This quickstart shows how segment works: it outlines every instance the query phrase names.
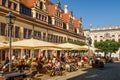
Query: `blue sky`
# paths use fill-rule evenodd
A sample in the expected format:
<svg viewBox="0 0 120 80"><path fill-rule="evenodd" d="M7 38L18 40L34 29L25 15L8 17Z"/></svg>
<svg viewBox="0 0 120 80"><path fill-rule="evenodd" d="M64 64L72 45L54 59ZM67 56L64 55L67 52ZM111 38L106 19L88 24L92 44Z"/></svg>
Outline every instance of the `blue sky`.
<svg viewBox="0 0 120 80"><path fill-rule="evenodd" d="M63 8L65 4L66 5L67 3L69 11L71 10L73 11L73 15L77 18L78 18L82 17L83 21L83 23L82 21L83 27L84 29L88 29L92 23L93 27L100 27L109 26L120 25L120 0L60 0L61 4L62 9ZM51 2L55 3L59 0L50 0Z"/></svg>

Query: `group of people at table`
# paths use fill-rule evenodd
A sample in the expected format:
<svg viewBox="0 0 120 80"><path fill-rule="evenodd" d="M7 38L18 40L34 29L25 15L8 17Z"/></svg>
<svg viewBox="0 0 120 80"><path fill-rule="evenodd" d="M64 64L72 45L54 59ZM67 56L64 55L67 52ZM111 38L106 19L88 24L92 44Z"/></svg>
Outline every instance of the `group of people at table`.
<svg viewBox="0 0 120 80"><path fill-rule="evenodd" d="M41 56L38 58L33 58L33 59L26 57L28 58L24 57L23 59L12 59L12 68L14 68L13 70L21 71L25 71L26 70L30 72L31 74L32 72L32 76L33 76L38 73L50 73L50 76L58 75L62 75L62 72L65 71L71 72L74 71L78 70L81 67L86 67L88 65L92 65L92 58L90 58L87 56L74 55L70 56L61 55L60 57L57 57L53 55L51 58L47 58L46 56ZM7 57L4 63L1 68L3 71L4 69L4 72L8 71L8 66L7 66L9 63L9 58Z"/></svg>

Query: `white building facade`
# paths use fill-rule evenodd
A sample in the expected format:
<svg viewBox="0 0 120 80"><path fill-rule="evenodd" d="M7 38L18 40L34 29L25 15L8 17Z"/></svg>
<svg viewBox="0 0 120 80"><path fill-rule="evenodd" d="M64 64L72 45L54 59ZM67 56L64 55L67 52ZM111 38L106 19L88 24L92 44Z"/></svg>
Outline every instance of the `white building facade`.
<svg viewBox="0 0 120 80"><path fill-rule="evenodd" d="M88 34L91 38L92 40L92 42L91 46L94 47L94 43L97 42L108 40L112 40L116 41L120 43L120 26L107 26L109 27L105 27L93 28L92 27L89 29L84 31L84 34L87 38ZM120 48L119 51L115 52L117 53L112 53L112 57L119 57L120 59ZM101 54L102 56L105 54L94 52L96 54Z"/></svg>

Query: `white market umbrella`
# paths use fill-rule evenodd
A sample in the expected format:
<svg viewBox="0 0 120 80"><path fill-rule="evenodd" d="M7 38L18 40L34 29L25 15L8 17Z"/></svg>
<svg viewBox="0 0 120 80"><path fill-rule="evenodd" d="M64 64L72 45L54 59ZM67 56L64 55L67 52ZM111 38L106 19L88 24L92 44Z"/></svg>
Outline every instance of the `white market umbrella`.
<svg viewBox="0 0 120 80"><path fill-rule="evenodd" d="M49 42L47 42L40 40L35 39L31 38L33 39L26 39L14 42L12 42L12 47L15 48L22 48L29 49L42 48L57 48L59 47L54 44ZM6 45L9 46L9 44Z"/></svg>
<svg viewBox="0 0 120 80"><path fill-rule="evenodd" d="M31 49L32 51L32 57L34 57L34 50L37 49L42 49L46 48L44 49L55 48L61 48L52 43L43 41L41 40L39 40L31 38L32 39L27 39L21 40L14 42L13 41L11 45L13 49L14 48L18 48L27 49ZM6 48L9 48L9 44L5 45L8 47Z"/></svg>
<svg viewBox="0 0 120 80"><path fill-rule="evenodd" d="M7 47L6 46L6 44L1 42L0 43L0 49Z"/></svg>
<svg viewBox="0 0 120 80"><path fill-rule="evenodd" d="M59 45L56 46L61 47L64 49L74 49L79 47L80 49L81 46L70 43L66 42L68 43L57 44Z"/></svg>
<svg viewBox="0 0 120 80"><path fill-rule="evenodd" d="M84 45L85 46L78 47L75 49L82 50L89 50L87 49L94 50L98 50L98 49L90 46Z"/></svg>

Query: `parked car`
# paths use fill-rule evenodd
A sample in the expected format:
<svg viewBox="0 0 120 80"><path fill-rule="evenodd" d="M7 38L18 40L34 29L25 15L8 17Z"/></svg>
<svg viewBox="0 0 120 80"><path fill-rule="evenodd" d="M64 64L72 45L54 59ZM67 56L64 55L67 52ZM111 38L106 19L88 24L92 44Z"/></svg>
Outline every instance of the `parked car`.
<svg viewBox="0 0 120 80"><path fill-rule="evenodd" d="M92 62L92 67L95 68L104 68L104 64L103 61L97 59L93 61Z"/></svg>

